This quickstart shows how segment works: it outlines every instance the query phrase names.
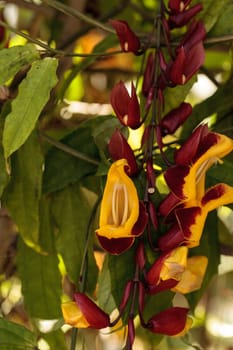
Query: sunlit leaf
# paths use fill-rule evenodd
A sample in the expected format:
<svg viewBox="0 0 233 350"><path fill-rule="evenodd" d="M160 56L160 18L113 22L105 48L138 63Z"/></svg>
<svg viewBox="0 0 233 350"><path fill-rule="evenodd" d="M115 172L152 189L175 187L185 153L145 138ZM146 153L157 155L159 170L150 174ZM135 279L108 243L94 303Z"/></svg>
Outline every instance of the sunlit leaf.
<svg viewBox="0 0 233 350"><path fill-rule="evenodd" d="M12 156L11 163L11 176L9 184L5 191L4 198L4 202L17 226L22 237L27 244L38 247L39 229L39 224L40 220L39 215L39 203L41 192L42 171L43 161L37 133L33 132L22 147Z"/></svg>
<svg viewBox="0 0 233 350"><path fill-rule="evenodd" d="M99 275L98 282L98 286L97 293L98 303L101 308L107 312L110 313L116 308L116 305L113 298L111 290L111 278L108 266L108 256L106 256L104 262L102 269Z"/></svg>
<svg viewBox="0 0 233 350"><path fill-rule="evenodd" d="M220 15L225 11L227 7L230 2L230 0L220 0L216 2L215 0L203 0L202 2L203 6L203 10L200 12L200 16L199 16L204 23L207 32L212 28L217 21Z"/></svg>
<svg viewBox="0 0 233 350"><path fill-rule="evenodd" d="M64 333L60 330L57 330L55 331L43 334L41 334L41 335L49 345L51 349L67 350L67 346L65 341L65 337Z"/></svg>
<svg viewBox="0 0 233 350"><path fill-rule="evenodd" d="M36 60L38 60L40 57L39 53L34 44L27 44L24 46L16 46L9 48L7 48L0 50L0 85L4 83L9 79L15 75L21 68L28 64L30 64Z"/></svg>
<svg viewBox="0 0 233 350"><path fill-rule="evenodd" d="M40 210L40 243L43 248L43 254L37 252L28 246L21 240L19 241L17 263L19 273L22 283L22 290L24 297L25 306L30 316L34 318L46 320L57 319L61 318L61 310L60 306L61 302L61 277L58 268L58 262L57 253L55 249L54 234L51 221L49 204L47 200L44 199L41 203Z"/></svg>
<svg viewBox="0 0 233 350"><path fill-rule="evenodd" d="M91 209L87 195L78 185L66 187L64 190L54 194L52 208L55 222L58 228L57 241L57 248L63 259L69 278L78 286L80 281L79 280L82 265L85 260L85 249L87 249L87 258L88 278L85 284L88 291L92 291L95 287L97 270L93 254L93 231L92 224L89 228L89 224L91 219ZM89 234L91 238L87 238Z"/></svg>
<svg viewBox="0 0 233 350"><path fill-rule="evenodd" d="M36 338L35 334L30 331L26 328L24 326L14 323L2 318L0 318L0 346L1 350L31 350L35 349L37 343L36 342Z"/></svg>
<svg viewBox="0 0 233 350"><path fill-rule="evenodd" d="M212 29L210 34L213 36L219 36L233 34L232 18L233 14L233 4L231 3L226 6L225 6L224 10L219 17L216 23Z"/></svg>
<svg viewBox="0 0 233 350"><path fill-rule="evenodd" d="M3 134L3 145L6 159L24 143L32 131L42 110L49 98L50 91L57 81L56 72L58 61L53 58L46 58L46 59L34 62L26 77L19 86L19 91L17 97L13 100L10 114L6 118Z"/></svg>

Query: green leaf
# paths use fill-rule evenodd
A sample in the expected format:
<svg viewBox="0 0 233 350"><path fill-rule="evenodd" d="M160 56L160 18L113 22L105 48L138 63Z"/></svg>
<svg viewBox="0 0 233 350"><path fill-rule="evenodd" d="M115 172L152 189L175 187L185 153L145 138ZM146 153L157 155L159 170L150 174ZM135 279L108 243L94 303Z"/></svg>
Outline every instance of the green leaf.
<svg viewBox="0 0 233 350"><path fill-rule="evenodd" d="M12 77L23 67L28 64L30 64L36 60L38 60L40 57L39 53L34 44L27 44L24 46L16 46L9 48L5 48L1 50L0 51L0 85L4 84L4 83Z"/></svg>
<svg viewBox="0 0 233 350"><path fill-rule="evenodd" d="M106 254L103 265L99 275L98 282L97 297L99 306L106 312L110 314L116 307L116 305L113 298L111 290L111 279L110 272L108 266L108 260L109 256L107 255Z"/></svg>
<svg viewBox="0 0 233 350"><path fill-rule="evenodd" d="M22 237L27 244L31 246L38 247L39 229L39 203L41 192L42 170L43 161L37 133L33 132L23 146L12 156L11 169L11 179L4 193L4 202L17 226Z"/></svg>
<svg viewBox="0 0 233 350"><path fill-rule="evenodd" d="M219 17L217 21L212 29L210 33L211 36L220 36L233 34L233 27L232 23L233 11L233 4L228 4L230 5L226 6L224 10Z"/></svg>
<svg viewBox="0 0 233 350"><path fill-rule="evenodd" d="M214 0L203 0L202 2L203 6L203 10L200 12L199 17L204 23L206 31L209 32L212 27L214 26L217 21L219 17L226 9L228 5L231 0L218 0L217 2Z"/></svg>
<svg viewBox="0 0 233 350"><path fill-rule="evenodd" d="M88 120L84 122L74 131L60 140L61 143L68 146L77 151L93 159L98 164L94 164L74 156L68 153L54 147L50 148L45 159L45 169L43 183L43 189L45 193L60 190L69 185L79 181L85 177L95 174L98 168L99 157L100 153L105 160L104 155L106 151L106 146L110 137L115 129L119 124L116 118L112 116L99 116L99 117ZM105 171L106 173L106 167L104 167Z"/></svg>
<svg viewBox="0 0 233 350"><path fill-rule="evenodd" d="M35 349L37 344L35 334L34 334L30 331L24 327L20 325L13 322L11 322L2 318L0 318L0 349L3 350L27 350L31 349L31 350Z"/></svg>
<svg viewBox="0 0 233 350"><path fill-rule="evenodd" d="M165 91L165 98L166 102L165 106L164 115L170 111L171 110L178 107L185 99L193 85L196 81L197 77L195 75L193 78L188 81L185 85L173 87L174 88L167 88Z"/></svg>
<svg viewBox="0 0 233 350"><path fill-rule="evenodd" d="M60 300L62 291L61 286L61 276L58 267L58 260L57 253L55 249L53 228L51 222L50 209L48 200L44 199L41 203L40 220L40 243L46 253L42 254L37 252L28 246L21 240L19 240L17 261L17 265L22 284L22 290L24 298L24 304L29 314L32 318L48 320L49 319L58 319L62 317L61 313Z"/></svg>
<svg viewBox="0 0 233 350"><path fill-rule="evenodd" d="M41 334L42 338L49 344L50 348L51 349L67 350L64 333L60 330L58 330L44 334Z"/></svg>
<svg viewBox="0 0 233 350"><path fill-rule="evenodd" d="M128 281L133 279L134 278L135 268L135 251L134 249L130 249L130 250L124 253L120 256L110 255L108 261L109 273L110 271L111 284L112 288L111 289L116 305L119 306L123 295L126 284Z"/></svg>
<svg viewBox="0 0 233 350"><path fill-rule="evenodd" d="M88 260L87 264L88 268L88 279L86 283L86 291L93 292L96 285L97 269L93 253L93 235L92 224L89 228L89 222L91 218L91 209L87 195L84 190L77 185L73 185L64 189L64 190L55 194L53 198L52 209L55 222L58 228L57 243L57 248L62 257L69 277L77 287L78 286L81 269L83 262L86 244L88 248ZM89 193L92 199L92 203L97 199Z"/></svg>
<svg viewBox="0 0 233 350"><path fill-rule="evenodd" d="M207 175L211 186L216 184L220 182L223 183L225 183L231 186L233 186L233 175L232 177L233 171L233 164L231 160L228 160L224 159L223 162L223 164L217 164L209 169Z"/></svg>
<svg viewBox="0 0 233 350"><path fill-rule="evenodd" d="M19 91L17 97L13 100L11 112L7 115L3 135L3 143L5 158L7 158L24 143L32 131L42 110L49 98L50 91L57 81L56 72L58 61L53 58L46 58L46 59L34 62L26 77L19 86Z"/></svg>

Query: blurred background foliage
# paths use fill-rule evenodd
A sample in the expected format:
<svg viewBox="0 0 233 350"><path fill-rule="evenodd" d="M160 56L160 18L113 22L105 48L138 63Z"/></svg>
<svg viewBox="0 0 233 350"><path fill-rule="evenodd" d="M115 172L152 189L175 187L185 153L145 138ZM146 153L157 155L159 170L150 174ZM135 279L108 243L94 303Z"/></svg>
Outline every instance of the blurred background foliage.
<svg viewBox="0 0 233 350"><path fill-rule="evenodd" d="M142 57L121 53L114 30L108 25L108 20L113 18L126 20L142 40L152 31L158 5L157 0L93 0L39 1L9 0L0 2L3 36L1 40L0 63L0 101L1 107L0 130L1 143L0 150L0 186L1 200L0 223L0 349L54 349L64 350L69 348L71 332L63 323L60 303L70 297L77 288L96 298L100 306L111 314L119 303L125 282L133 275L132 250L119 257L105 255L100 249L93 233L98 224L98 208L105 181L105 177L110 163L107 144L114 130L121 127L109 104L109 96L112 88L120 80L129 82L135 79L140 71ZM189 294L188 299L196 318L190 334L182 339L165 337L159 345L162 337L149 334L139 328L134 349L232 349L233 339L233 322L231 309L233 305L232 269L233 237L233 215L231 206L209 214L201 246L195 249L195 253L207 255L210 261L202 290ZM193 113L176 135L166 141L172 143L166 150L167 158L172 159L174 145L185 140L199 123L205 120L212 130L232 136L233 97L232 45L233 35L233 4L231 0L202 0L204 10L198 15L205 25L208 33L205 41L206 59L198 75L185 86L167 89L165 111L176 107L183 99L193 104ZM110 334L97 333L93 330L80 331L76 349L122 349L125 336L124 327L119 326L119 330ZM233 154L225 158L221 167L217 164L208 172L207 186L223 181L233 186ZM154 312L171 303L171 295L168 291L148 306L148 315L151 307ZM129 140L140 160L140 132L129 132ZM167 189L162 179L158 177L157 184L161 196L154 199L158 203ZM158 152L156 163L162 174L164 165ZM138 192L143 185L143 179L138 178L137 182ZM182 34L182 30L176 30L174 41ZM82 269L87 255L89 269Z"/></svg>

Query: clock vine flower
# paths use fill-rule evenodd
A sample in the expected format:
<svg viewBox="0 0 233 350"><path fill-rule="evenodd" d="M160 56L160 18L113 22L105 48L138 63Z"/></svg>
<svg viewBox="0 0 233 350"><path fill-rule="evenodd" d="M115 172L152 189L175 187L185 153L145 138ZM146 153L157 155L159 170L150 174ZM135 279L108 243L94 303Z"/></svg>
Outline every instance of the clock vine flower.
<svg viewBox="0 0 233 350"><path fill-rule="evenodd" d="M131 247L136 237L141 235L147 223L147 215L144 204L139 201L137 190L133 182L126 172L129 165L125 159L120 159L113 163L110 168L108 174L100 210L99 227L96 231L98 239L102 247L113 254L119 254Z"/></svg>

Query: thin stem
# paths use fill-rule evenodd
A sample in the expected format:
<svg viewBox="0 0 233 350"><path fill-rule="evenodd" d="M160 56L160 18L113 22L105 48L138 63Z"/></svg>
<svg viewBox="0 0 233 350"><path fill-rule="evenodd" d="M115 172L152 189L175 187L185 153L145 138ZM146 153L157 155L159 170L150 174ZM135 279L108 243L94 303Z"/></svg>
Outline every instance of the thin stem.
<svg viewBox="0 0 233 350"><path fill-rule="evenodd" d="M42 132L40 132L40 135L48 142L57 148L79 159L83 160L87 162L95 165L99 165L100 164L99 161L96 160L90 157L85 154L78 151L54 139L47 135Z"/></svg>
<svg viewBox="0 0 233 350"><path fill-rule="evenodd" d="M78 333L78 329L74 327L72 329L71 335L71 339L70 350L75 350L76 348L76 342Z"/></svg>
<svg viewBox="0 0 233 350"><path fill-rule="evenodd" d="M70 15L83 21L90 24L95 27L102 29L107 32L116 34L115 33L115 30L106 25L98 21L93 19L94 18L89 17L75 9L60 2L55 0L41 0L44 2L43 3L47 4L52 7L68 15Z"/></svg>

